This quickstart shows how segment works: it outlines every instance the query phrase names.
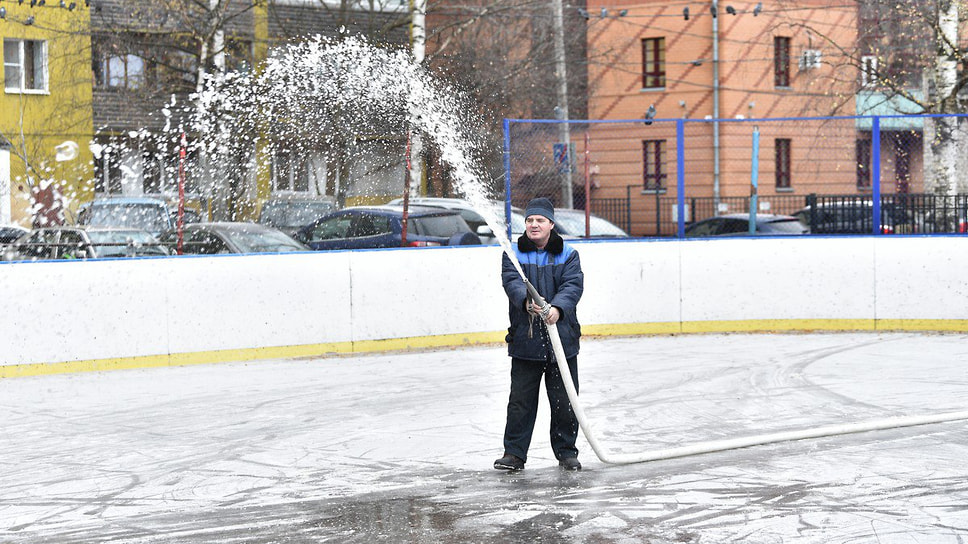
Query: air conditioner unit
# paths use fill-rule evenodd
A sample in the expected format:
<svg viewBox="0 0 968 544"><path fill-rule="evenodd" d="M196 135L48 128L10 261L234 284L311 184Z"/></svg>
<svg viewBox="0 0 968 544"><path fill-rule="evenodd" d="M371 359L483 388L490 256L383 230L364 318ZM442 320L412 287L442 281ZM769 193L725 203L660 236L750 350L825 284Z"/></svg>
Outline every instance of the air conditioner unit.
<svg viewBox="0 0 968 544"><path fill-rule="evenodd" d="M807 49L802 52L799 61L799 70L809 70L817 68L820 66L822 58L822 54L820 50L812 49Z"/></svg>

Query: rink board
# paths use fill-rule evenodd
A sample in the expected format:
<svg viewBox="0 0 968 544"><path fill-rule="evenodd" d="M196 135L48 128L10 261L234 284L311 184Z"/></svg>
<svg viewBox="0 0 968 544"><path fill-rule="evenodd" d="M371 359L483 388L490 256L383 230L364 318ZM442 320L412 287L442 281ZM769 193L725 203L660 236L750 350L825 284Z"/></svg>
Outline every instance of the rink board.
<svg viewBox="0 0 968 544"><path fill-rule="evenodd" d="M5 303L0 319L0 377L79 371L220 362L502 342L507 324L507 303L500 280L500 247L464 247L428 249L25 263L0 263L0 297ZM614 335L746 331L848 330L968 330L968 287L963 277L968 261L968 238L960 237L882 237L735 239L722 240L577 242L587 285L578 311L584 334Z"/></svg>

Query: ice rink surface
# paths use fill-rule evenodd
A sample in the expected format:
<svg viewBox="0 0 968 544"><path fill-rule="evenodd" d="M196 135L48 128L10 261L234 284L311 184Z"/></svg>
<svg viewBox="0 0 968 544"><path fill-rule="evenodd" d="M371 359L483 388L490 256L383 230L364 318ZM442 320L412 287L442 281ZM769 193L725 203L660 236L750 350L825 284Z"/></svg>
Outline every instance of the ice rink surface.
<svg viewBox="0 0 968 544"><path fill-rule="evenodd" d="M500 456L510 365L502 346L433 351L0 379L0 543L247 543L374 542L449 543L481 542L700 543L962 543L968 540L968 422L963 421L784 443L626 466L603 465L580 437L582 472L560 472L548 446L548 411L544 396L527 468L518 474L494 471L491 462ZM968 337L960 334L843 333L839 334L707 335L585 339L579 362L583 405L602 444L613 453L635 453L704 441L901 416L966 410Z"/></svg>

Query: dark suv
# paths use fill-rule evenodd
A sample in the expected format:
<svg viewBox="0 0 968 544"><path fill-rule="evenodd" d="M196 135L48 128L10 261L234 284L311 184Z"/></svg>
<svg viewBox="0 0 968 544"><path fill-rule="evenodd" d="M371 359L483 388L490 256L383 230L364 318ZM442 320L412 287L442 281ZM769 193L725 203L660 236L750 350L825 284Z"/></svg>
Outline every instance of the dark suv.
<svg viewBox="0 0 968 544"><path fill-rule="evenodd" d="M389 248L408 246L413 247L456 245L481 245L481 238L472 231L465 220L456 211L433 208L409 207L406 244L403 243L403 208L394 206L367 206L346 208L318 219L297 232L295 238L315 250L346 249Z"/></svg>

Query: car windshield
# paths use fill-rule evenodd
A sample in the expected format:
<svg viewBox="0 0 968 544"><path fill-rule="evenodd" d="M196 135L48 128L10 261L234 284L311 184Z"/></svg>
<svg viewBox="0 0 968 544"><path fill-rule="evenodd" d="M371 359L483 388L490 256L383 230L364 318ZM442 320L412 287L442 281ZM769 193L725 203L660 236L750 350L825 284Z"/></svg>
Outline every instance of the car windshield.
<svg viewBox="0 0 968 544"><path fill-rule="evenodd" d="M511 217L511 233L523 233L525 230L525 218L520 214L512 212Z"/></svg>
<svg viewBox="0 0 968 544"><path fill-rule="evenodd" d="M296 227L306 225L334 210L333 204L329 202L321 202L301 201L288 203L275 203L267 204L262 213L261 223L273 226L285 226Z"/></svg>
<svg viewBox="0 0 968 544"><path fill-rule="evenodd" d="M585 218L584 214L561 213L556 213L556 225L562 233L577 236L584 236L585 232ZM616 226L601 218L596 216L591 216L589 223L590 236L618 236L623 237L627 236L625 232Z"/></svg>
<svg viewBox="0 0 968 544"><path fill-rule="evenodd" d="M425 216L411 218L408 222L408 226L415 232L420 235L440 237L449 237L457 233L471 231L465 221L457 214Z"/></svg>
<svg viewBox="0 0 968 544"><path fill-rule="evenodd" d="M140 230L126 230L98 231L90 230L88 234L98 256L105 257L140 255L168 255L166 251L150 233Z"/></svg>
<svg viewBox="0 0 968 544"><path fill-rule="evenodd" d="M27 232L19 229L0 227L0 243L11 243L17 240Z"/></svg>
<svg viewBox="0 0 968 544"><path fill-rule="evenodd" d="M791 218L787 219L781 219L761 224L759 228L761 233L803 234L805 228L801 222L795 218Z"/></svg>
<svg viewBox="0 0 968 544"><path fill-rule="evenodd" d="M282 232L270 229L250 228L243 227L229 230L226 234L240 249L244 253L286 252L307 250L306 248Z"/></svg>
<svg viewBox="0 0 968 544"><path fill-rule="evenodd" d="M152 232L160 232L169 228L169 217L163 206L148 204L120 203L106 203L90 207L84 224L96 226L108 226L131 227Z"/></svg>

